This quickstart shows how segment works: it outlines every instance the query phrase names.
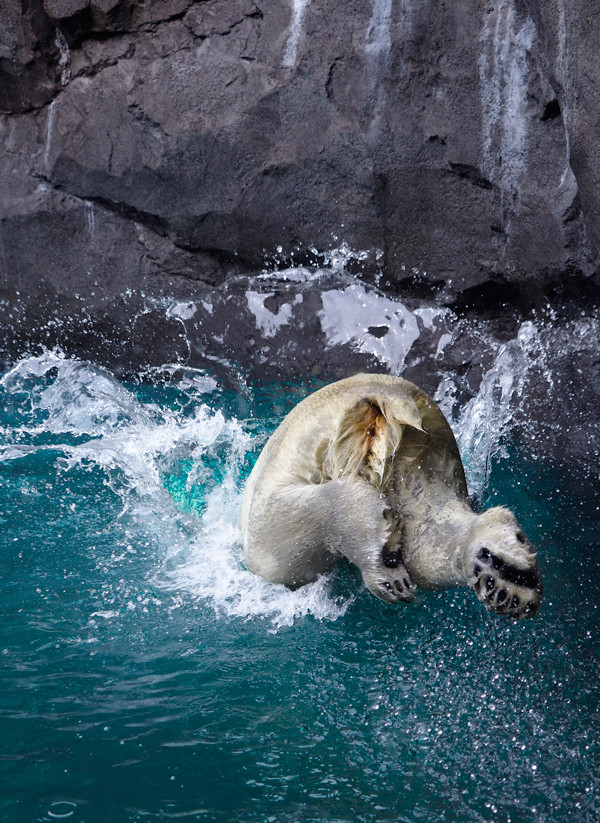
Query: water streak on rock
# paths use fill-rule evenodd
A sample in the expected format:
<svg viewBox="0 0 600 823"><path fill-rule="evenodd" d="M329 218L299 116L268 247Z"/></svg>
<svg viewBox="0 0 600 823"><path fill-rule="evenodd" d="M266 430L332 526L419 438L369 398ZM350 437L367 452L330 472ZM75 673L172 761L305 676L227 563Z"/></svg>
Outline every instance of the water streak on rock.
<svg viewBox="0 0 600 823"><path fill-rule="evenodd" d="M70 50L66 38L60 29L56 28L55 44L59 51L59 59L58 63L61 74L61 84L63 87L67 85L71 77L71 63Z"/></svg>
<svg viewBox="0 0 600 823"><path fill-rule="evenodd" d="M567 150L567 158L570 158L569 108L567 100L568 96L564 87L567 81L568 72L566 62L566 24L564 0L558 0L557 4L558 14L558 44L557 73L563 88L563 92L561 100L561 112L565 127L565 134Z"/></svg>
<svg viewBox="0 0 600 823"><path fill-rule="evenodd" d="M303 31L303 25L305 13L310 1L311 0L293 0L292 16L288 33L288 36L283 56L282 64L286 68L292 68L296 65L298 47Z"/></svg>
<svg viewBox="0 0 600 823"><path fill-rule="evenodd" d="M391 50L391 34L390 29L392 17L392 0L374 0L372 14L366 31L364 48L365 54L366 86L373 101L373 111L371 125L368 135L370 145L375 146L379 138L381 121L386 109L386 97L385 88L381 82L386 72Z"/></svg>
<svg viewBox="0 0 600 823"><path fill-rule="evenodd" d="M55 102L54 100L48 105L45 135L44 160L43 166L45 173L49 171L50 154L52 146L52 136L55 114Z"/></svg>
<svg viewBox="0 0 600 823"><path fill-rule="evenodd" d="M529 16L520 27L516 15L514 0L501 0L495 15L491 14L487 18L481 35L482 51L479 61L479 68L482 108L482 134L483 168L488 178L497 183L510 193L517 192L520 179L527 166L527 151L528 127L525 115L528 90L528 59L536 33L535 25Z"/></svg>
<svg viewBox="0 0 600 823"><path fill-rule="evenodd" d="M95 238L95 221L94 204L89 201L85 201L85 214L88 231L92 240L96 239Z"/></svg>
<svg viewBox="0 0 600 823"><path fill-rule="evenodd" d="M391 40L390 27L392 15L392 0L374 0L372 15L367 30L365 40L365 51L371 61L384 61L389 55L391 47Z"/></svg>

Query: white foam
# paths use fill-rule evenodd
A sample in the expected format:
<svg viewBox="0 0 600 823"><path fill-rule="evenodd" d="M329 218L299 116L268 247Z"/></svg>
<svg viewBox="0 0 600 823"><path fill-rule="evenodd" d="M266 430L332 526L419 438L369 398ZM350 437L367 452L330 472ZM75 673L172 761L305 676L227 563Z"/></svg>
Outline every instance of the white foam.
<svg viewBox="0 0 600 823"><path fill-rule="evenodd" d="M434 307L424 307L415 309L413 313L416 317L420 318L424 328L429 329L433 329L436 321L442 318L447 314L447 310ZM449 335L444 335L441 337L449 337ZM438 345L438 351L440 350Z"/></svg>
<svg viewBox="0 0 600 823"><path fill-rule="evenodd" d="M195 303L191 301L184 302L177 302L172 304L167 310L167 317L175 317L183 320L190 319L194 316L197 310L197 307Z"/></svg>
<svg viewBox="0 0 600 823"><path fill-rule="evenodd" d="M229 419L203 401L196 386L190 389L190 400L196 403L191 413L142 402L108 373L89 364L51 353L23 360L0 380L4 395L15 398L15 407L24 407L20 424L10 430L11 441L0 452L2 460L17 460L31 454L51 451L59 472L96 469L105 475L104 487L99 486L98 506L104 506L101 489L108 487L122 502L117 534L151 534L162 551L151 574L155 586L168 590L173 599L183 593L206 603L221 615L240 618L265 618L275 629L309 614L321 619L335 619L346 611L350 601L340 602L331 595L331 578L324 578L296 593L267 583L243 568L237 520L241 501L240 476L253 440L236 418ZM164 486L164 477L181 476L181 463L186 465L186 492L200 485L205 496L203 518L180 509ZM103 567L123 564L132 547L116 540L114 553L97 559ZM103 609L98 615L110 620L115 609ZM53 435L51 445L46 442L48 434ZM130 590L123 584L123 598Z"/></svg>
<svg viewBox="0 0 600 823"><path fill-rule="evenodd" d="M313 269L301 266L273 271L265 271L256 278L265 281L273 280L279 282L310 283L316 281L330 273L322 269Z"/></svg>
<svg viewBox="0 0 600 823"><path fill-rule="evenodd" d="M254 291L248 290L246 296L249 309L255 317L257 328L260 329L264 337L273 337L281 327L289 323L292 317L292 305L289 303L283 303L275 314L264 305L266 298L274 296L274 292L259 293ZM293 302L295 304L301 303L303 299L301 294L294 295Z"/></svg>
<svg viewBox="0 0 600 823"><path fill-rule="evenodd" d="M545 365L539 330L536 325L529 321L522 324L516 338L498 347L493 364L484 375L477 394L463 407L458 410L454 409L454 399L458 386L452 378L442 381L435 395L435 399L453 427L464 464L470 491L480 496L488 481L492 458L502 453L502 441L512 425L514 410L522 398L526 382L529 378L532 367L540 368L550 384L552 377Z"/></svg>
<svg viewBox="0 0 600 823"><path fill-rule="evenodd" d="M45 430L53 433L64 432L94 436L107 435L124 426L147 425L151 419L149 412L114 378L107 372L81 361L68 359L56 353L48 352L40 356L24 359L0 379L0 385L12 395L23 393L28 397L28 406L23 405L23 414L27 417L27 408L31 421L43 414Z"/></svg>
<svg viewBox="0 0 600 823"><path fill-rule="evenodd" d="M361 263L367 260L372 253L378 260L382 257L383 253L380 249L374 249L370 252L365 250L359 250L352 248L345 240L343 242L330 249L320 252L313 246L310 250L312 253L323 258L323 265L327 268L342 273L346 271L349 263L354 262Z"/></svg>
<svg viewBox="0 0 600 823"><path fill-rule="evenodd" d="M297 620L310 614L319 619L335 620L344 614L353 598L342 601L332 596L332 576L326 576L296 591L291 591L280 585L271 584L245 569L242 562L241 535L235 523L241 502L241 494L229 497L219 488L209 498L198 537L172 558L163 581L170 589L183 590L209 604L219 613L229 617L266 619L275 627L289 626Z"/></svg>
<svg viewBox="0 0 600 823"><path fill-rule="evenodd" d="M328 345L349 344L356 350L366 354L371 354L387 365L390 371L397 374L403 370L406 357L412 346L419 336L419 327L415 315L401 303L367 289L362 284L353 284L342 290L330 290L322 292L322 309L318 314ZM369 329L383 331L386 325L389 331L381 336L371 333Z"/></svg>

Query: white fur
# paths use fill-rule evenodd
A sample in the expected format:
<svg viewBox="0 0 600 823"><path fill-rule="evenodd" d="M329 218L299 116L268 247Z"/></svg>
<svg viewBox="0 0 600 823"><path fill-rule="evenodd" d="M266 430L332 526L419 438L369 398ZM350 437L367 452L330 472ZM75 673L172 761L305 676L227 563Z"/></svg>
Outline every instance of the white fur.
<svg viewBox="0 0 600 823"><path fill-rule="evenodd" d="M415 584L426 589L469 584L488 609L522 617L534 611L540 599L541 583L533 587L519 572L537 572L536 555L510 512L498 506L478 516L469 506L463 468L452 431L435 403L411 382L386 375L359 375L329 385L309 396L290 412L265 446L249 478L245 492L240 521L247 567L270 581L296 588L330 570L342 555L358 567L368 588L377 596L390 602L413 599Z"/></svg>

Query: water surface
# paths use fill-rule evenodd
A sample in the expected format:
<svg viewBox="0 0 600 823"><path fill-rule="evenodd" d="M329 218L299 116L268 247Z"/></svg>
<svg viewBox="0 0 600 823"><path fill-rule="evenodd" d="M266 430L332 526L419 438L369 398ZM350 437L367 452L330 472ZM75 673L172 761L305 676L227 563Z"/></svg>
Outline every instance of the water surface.
<svg viewBox="0 0 600 823"><path fill-rule="evenodd" d="M25 359L0 381L1 588L2 592L0 722L2 785L0 819L8 821L242 821L249 823L396 823L400 821L577 821L595 823L600 819L600 686L598 676L600 576L598 494L517 444L506 427L503 441L475 437L465 414L461 442L472 491L482 505L499 502L512 506L539 552L546 593L542 610L534 620L515 623L489 616L468 590L420 594L415 603L394 608L371 597L350 565L295 593L257 579L243 568L237 520L243 482L268 434L312 385L253 385L234 393L209 373L190 370L168 380L124 384L92 364L49 354ZM502 430L484 387L481 396L477 431Z"/></svg>

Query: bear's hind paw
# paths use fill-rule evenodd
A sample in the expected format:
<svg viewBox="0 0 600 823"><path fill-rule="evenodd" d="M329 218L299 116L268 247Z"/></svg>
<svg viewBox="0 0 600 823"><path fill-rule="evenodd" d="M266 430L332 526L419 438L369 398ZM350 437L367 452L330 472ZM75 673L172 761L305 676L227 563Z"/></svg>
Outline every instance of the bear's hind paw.
<svg viewBox="0 0 600 823"><path fill-rule="evenodd" d="M411 602L415 597L415 587L406 568L403 563L392 570L384 569L381 574L363 574L363 578L367 587L375 596L384 601L392 603L403 602Z"/></svg>
<svg viewBox="0 0 600 823"><path fill-rule="evenodd" d="M486 548L481 548L477 554L472 570L471 588L488 611L506 615L517 619L531 617L536 613L539 607L542 593L542 580L537 568L521 568L506 562Z"/></svg>

